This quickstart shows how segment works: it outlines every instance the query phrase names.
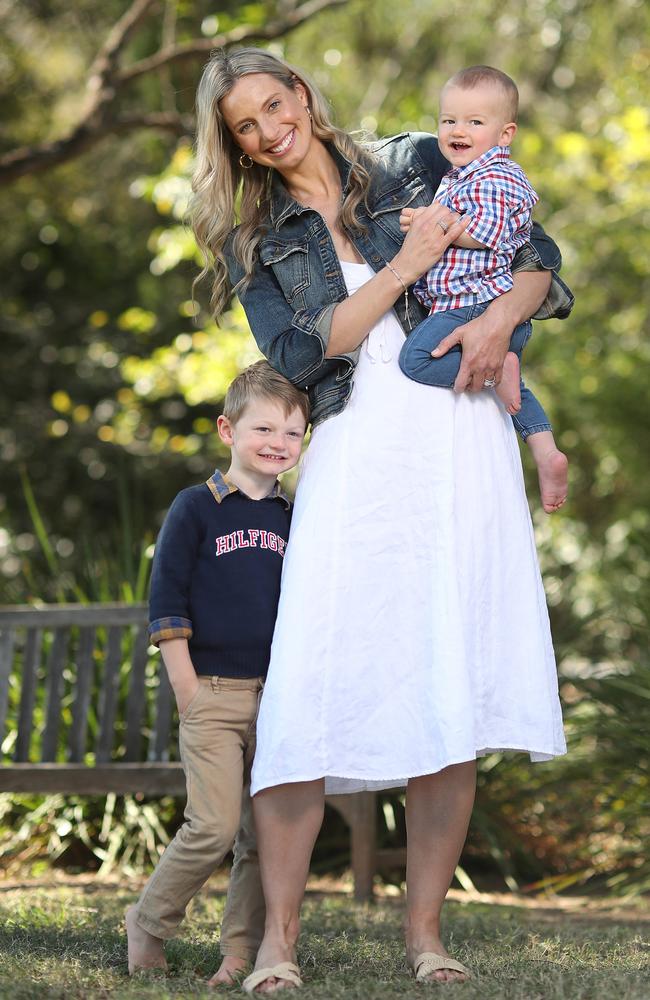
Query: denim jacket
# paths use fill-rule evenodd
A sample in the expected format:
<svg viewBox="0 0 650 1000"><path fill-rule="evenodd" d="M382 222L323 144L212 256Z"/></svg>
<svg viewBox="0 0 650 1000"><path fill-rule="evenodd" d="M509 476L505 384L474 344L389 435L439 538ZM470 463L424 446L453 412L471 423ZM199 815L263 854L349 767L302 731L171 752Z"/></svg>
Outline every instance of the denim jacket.
<svg viewBox="0 0 650 1000"><path fill-rule="evenodd" d="M251 280L239 296L257 344L272 366L295 384L309 391L313 426L344 409L352 391L353 375L360 348L338 356L325 358L334 308L348 293L329 229L319 213L292 200L277 173L272 173L269 220L257 248L257 258ZM403 133L370 145L376 161L366 201L356 210L362 229L347 234L364 260L378 273L396 254L404 240L398 224L401 210L407 206L414 208L429 205L449 165L440 152L436 137L425 133ZM546 269L556 272L562 264L559 249L539 225L534 225L532 241L520 249L515 258L512 271ZM551 289L535 318L566 317L572 309L573 295L554 273ZM234 230L226 242L224 253L233 287L244 277L244 270L233 254ZM328 148L339 170L344 194L347 190L351 164L332 145ZM409 292L409 310L413 327L428 314ZM400 296L393 309L406 334L411 331L405 315L404 296Z"/></svg>

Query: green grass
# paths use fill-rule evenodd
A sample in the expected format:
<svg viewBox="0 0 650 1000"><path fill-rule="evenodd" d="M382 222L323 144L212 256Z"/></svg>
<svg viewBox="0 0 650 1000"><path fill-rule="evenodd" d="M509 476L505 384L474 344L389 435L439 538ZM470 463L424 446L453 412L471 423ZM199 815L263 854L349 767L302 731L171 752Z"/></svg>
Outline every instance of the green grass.
<svg viewBox="0 0 650 1000"><path fill-rule="evenodd" d="M301 1000L387 1000L391 998L420 998L444 990L445 997L472 1000L498 998L513 1000L646 1000L650 995L650 923L640 908L610 912L495 905L482 902L448 903L445 935L452 953L475 970L476 978L468 984L439 987L416 984L408 973L403 959L400 930L402 908L400 900L385 899L374 906L356 905L343 895L310 896L305 905L300 961L305 982ZM21 1000L44 998L65 1000L201 998L216 997L204 982L219 964L217 936L224 894L208 891L196 900L181 937L168 944L169 974L149 973L128 979L122 913L135 894L86 881L79 885L26 886L0 890L0 997ZM225 997L243 996L237 987L218 991Z"/></svg>

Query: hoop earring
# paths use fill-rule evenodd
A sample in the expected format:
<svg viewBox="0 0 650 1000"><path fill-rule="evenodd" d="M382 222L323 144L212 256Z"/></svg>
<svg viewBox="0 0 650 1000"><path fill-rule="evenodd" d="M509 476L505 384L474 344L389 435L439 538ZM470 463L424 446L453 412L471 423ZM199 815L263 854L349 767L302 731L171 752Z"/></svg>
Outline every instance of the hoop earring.
<svg viewBox="0 0 650 1000"><path fill-rule="evenodd" d="M244 169L248 169L253 168L254 162L250 155L246 153L242 153L239 158L239 162L240 166ZM244 163L245 158L249 161Z"/></svg>

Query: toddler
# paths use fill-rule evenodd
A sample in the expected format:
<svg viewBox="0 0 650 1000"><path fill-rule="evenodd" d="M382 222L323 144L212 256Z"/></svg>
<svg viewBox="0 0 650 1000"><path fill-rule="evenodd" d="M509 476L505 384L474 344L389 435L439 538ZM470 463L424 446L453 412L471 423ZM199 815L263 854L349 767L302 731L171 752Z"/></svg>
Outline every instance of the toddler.
<svg viewBox="0 0 650 1000"><path fill-rule="evenodd" d="M413 291L431 313L408 337L400 354L400 367L405 374L416 381L435 386L453 387L460 365L460 346L440 356L435 349L446 336L484 311L491 300L512 288L511 264L516 251L530 239L532 207L538 199L521 168L510 159L510 143L517 129L518 91L512 79L500 71L483 65L459 71L445 85L441 94L438 141L442 152L451 165L434 198L456 213L470 216L470 223L437 264L417 281ZM540 403L520 378L520 357L533 329L529 320L514 329L499 386L492 379L484 382L486 388L494 387L524 441L529 445L537 466L543 507L548 514L558 509L567 498L567 457L557 448L547 416ZM400 216L401 229L407 232L416 209L405 209Z"/></svg>

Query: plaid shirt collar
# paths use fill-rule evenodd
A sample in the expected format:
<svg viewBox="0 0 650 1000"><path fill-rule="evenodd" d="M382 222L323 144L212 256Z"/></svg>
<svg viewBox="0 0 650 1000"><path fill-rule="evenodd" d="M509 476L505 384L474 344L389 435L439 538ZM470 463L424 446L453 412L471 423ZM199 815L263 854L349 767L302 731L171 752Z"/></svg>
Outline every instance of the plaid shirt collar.
<svg viewBox="0 0 650 1000"><path fill-rule="evenodd" d="M456 167L451 169L446 176L454 180L462 180L475 171L477 171L487 166L491 166L497 163L504 162L510 158L510 147L496 145L488 150L479 157L463 167Z"/></svg>
<svg viewBox="0 0 650 1000"><path fill-rule="evenodd" d="M243 496L247 496L241 489L217 469L213 475L205 482L216 501L219 505L224 498L235 492L240 492ZM280 499L285 505L288 510L292 503L282 489L280 483L276 480L271 490L264 499Z"/></svg>

